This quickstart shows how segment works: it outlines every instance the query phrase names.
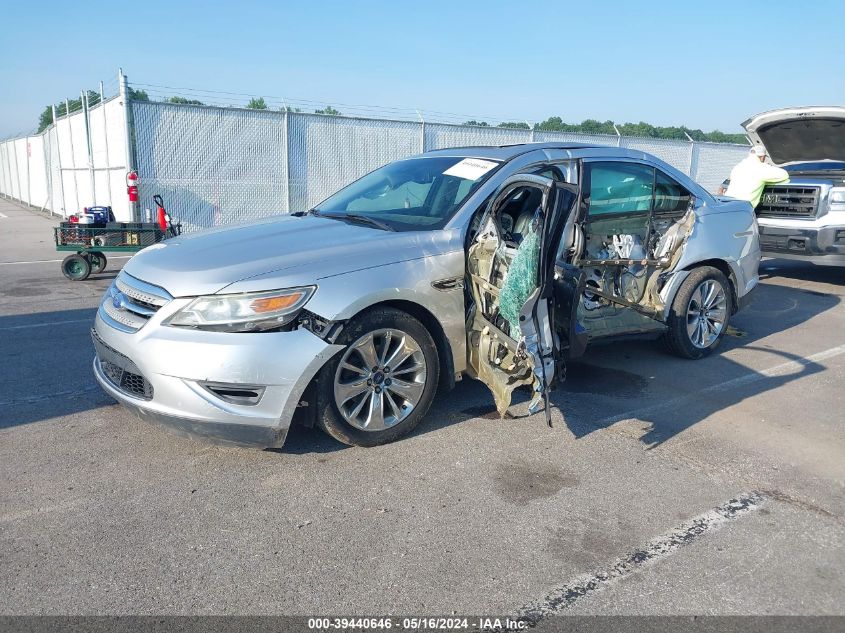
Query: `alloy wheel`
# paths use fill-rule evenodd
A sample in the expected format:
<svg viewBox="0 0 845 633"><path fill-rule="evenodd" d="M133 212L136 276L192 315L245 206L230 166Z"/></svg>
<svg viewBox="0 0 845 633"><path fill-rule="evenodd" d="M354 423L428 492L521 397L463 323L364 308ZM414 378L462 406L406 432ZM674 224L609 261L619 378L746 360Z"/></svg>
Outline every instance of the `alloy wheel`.
<svg viewBox="0 0 845 633"><path fill-rule="evenodd" d="M371 432L380 431L393 427L408 417L420 401L425 387L427 372L425 357L419 344L408 333L395 329L390 328L376 330L363 335L349 346L341 358L334 380L334 392L335 404L343 417L352 427Z"/></svg>
<svg viewBox="0 0 845 633"><path fill-rule="evenodd" d="M687 310L687 332L690 340L695 347L702 349L709 348L718 339L724 328L727 318L727 301L725 289L719 282L713 279L706 279L692 293Z"/></svg>

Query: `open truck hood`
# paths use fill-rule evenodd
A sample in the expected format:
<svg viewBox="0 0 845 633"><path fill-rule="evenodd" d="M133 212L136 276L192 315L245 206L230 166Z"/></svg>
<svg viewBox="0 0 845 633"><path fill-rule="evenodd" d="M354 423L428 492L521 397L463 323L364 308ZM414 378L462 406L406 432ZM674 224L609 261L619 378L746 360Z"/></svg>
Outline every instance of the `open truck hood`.
<svg viewBox="0 0 845 633"><path fill-rule="evenodd" d="M772 162L777 165L784 165L804 162L845 161L845 106L805 106L768 111L754 116L742 124L753 144L764 146Z"/></svg>

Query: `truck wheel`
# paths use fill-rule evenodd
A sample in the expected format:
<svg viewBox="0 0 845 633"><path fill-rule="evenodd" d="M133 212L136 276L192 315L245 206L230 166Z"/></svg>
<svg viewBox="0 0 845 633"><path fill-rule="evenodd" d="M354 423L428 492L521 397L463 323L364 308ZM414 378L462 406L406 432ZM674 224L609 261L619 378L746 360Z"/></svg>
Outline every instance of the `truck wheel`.
<svg viewBox="0 0 845 633"><path fill-rule="evenodd" d="M732 297L730 283L723 273L714 267L703 266L693 270L678 290L671 307L665 341L670 351L681 357L691 359L700 359L710 354L720 343L727 329L732 309Z"/></svg>
<svg viewBox="0 0 845 633"><path fill-rule="evenodd" d="M78 254L66 256L62 263L62 271L65 277L73 281L81 281L87 279L91 272L91 266L86 258Z"/></svg>
<svg viewBox="0 0 845 633"><path fill-rule="evenodd" d="M374 446L390 442L410 433L426 414L434 397L439 380L439 358L432 336L420 322L406 313L392 308L380 308L363 314L349 323L337 341L348 346L325 366L318 377L317 396L318 425L332 437L345 444L359 446Z"/></svg>
<svg viewBox="0 0 845 633"><path fill-rule="evenodd" d="M94 274L98 274L104 271L107 265L107 259L104 253L96 251L92 251L87 253L87 258L90 264L92 273Z"/></svg>

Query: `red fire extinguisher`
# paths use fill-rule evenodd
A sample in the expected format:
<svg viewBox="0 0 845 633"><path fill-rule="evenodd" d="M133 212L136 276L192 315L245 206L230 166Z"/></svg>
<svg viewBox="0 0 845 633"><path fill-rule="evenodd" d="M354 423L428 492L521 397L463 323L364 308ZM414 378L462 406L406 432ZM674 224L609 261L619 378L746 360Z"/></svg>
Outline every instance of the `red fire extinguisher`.
<svg viewBox="0 0 845 633"><path fill-rule="evenodd" d="M138 176L137 171L133 170L126 175L127 191L130 203L138 202L139 198L138 189Z"/></svg>

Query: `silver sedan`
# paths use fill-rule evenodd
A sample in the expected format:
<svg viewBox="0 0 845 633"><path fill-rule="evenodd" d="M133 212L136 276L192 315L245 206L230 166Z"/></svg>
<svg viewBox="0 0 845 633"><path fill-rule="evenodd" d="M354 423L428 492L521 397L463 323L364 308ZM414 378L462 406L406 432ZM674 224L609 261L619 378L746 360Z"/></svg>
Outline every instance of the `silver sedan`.
<svg viewBox="0 0 845 633"><path fill-rule="evenodd" d="M130 260L103 297L92 333L95 349L94 374L104 390L143 417L181 432L244 445L281 446L293 421L319 427L343 443L368 446L392 441L410 432L424 417L438 389L449 389L465 375L485 382L501 415L508 409L514 389L523 386L532 391L531 412L548 412L548 397L566 359L580 356L591 341L633 332L662 337L672 352L688 358L703 358L719 345L730 319L757 285L760 253L755 219L749 203L717 199L683 174L650 155L618 148L546 143L439 150L389 164L356 181L311 210L175 238L147 248Z"/></svg>

